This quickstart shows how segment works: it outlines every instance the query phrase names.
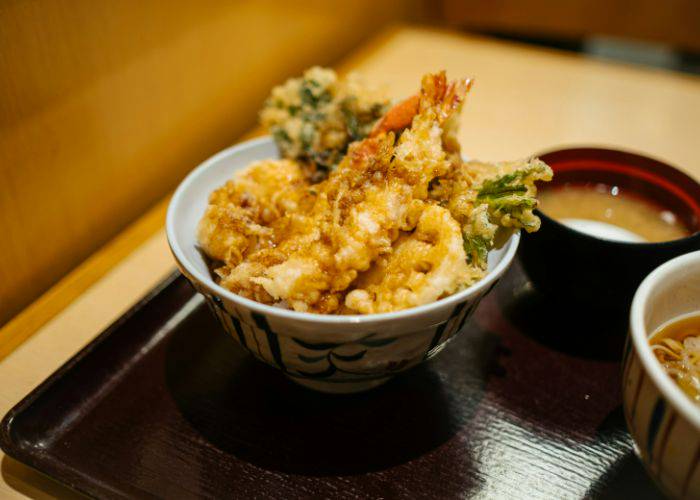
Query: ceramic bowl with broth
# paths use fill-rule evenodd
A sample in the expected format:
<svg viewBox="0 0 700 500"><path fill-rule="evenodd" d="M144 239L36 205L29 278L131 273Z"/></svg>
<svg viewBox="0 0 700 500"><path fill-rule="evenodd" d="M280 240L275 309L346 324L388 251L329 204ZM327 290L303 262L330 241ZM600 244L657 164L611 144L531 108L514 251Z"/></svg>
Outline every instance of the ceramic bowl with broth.
<svg viewBox="0 0 700 500"><path fill-rule="evenodd" d="M700 248L700 184L681 171L663 162L633 153L599 148L576 148L550 152L539 156L554 170L554 181L541 189L539 215L543 223L538 233L524 235L521 247L521 261L536 288L559 306L602 313L601 317L614 318L626 322L629 305L639 283L657 266L677 256Z"/></svg>
<svg viewBox="0 0 700 500"><path fill-rule="evenodd" d="M677 356L659 355L657 346L669 339L687 341L689 335L697 338L698 316L700 312L700 250L673 259L657 268L644 280L635 294L631 309L629 334L624 351L622 378L623 405L627 425L635 443L635 450L652 476L666 493L675 498L700 498L700 405L697 388L688 388L678 377ZM665 354L673 354L675 348Z"/></svg>

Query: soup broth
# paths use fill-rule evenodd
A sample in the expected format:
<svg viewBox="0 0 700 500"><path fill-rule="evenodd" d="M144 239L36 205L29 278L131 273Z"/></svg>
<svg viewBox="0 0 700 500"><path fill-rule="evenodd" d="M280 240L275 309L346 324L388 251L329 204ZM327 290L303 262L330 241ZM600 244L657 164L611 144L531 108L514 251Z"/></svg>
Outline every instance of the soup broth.
<svg viewBox="0 0 700 500"><path fill-rule="evenodd" d="M669 375L686 394L695 402L700 404L700 314L696 313L673 321L663 326L649 338L650 346L657 359Z"/></svg>
<svg viewBox="0 0 700 500"><path fill-rule="evenodd" d="M560 187L543 190L539 193L540 209L549 216L576 229L586 226L580 222L593 221L590 226L594 228L596 222L614 226L627 231L617 231L620 236L616 236L614 231L609 231L604 235L596 234L609 239L618 239L628 241L638 241L657 242L674 240L688 236L689 232L673 212L658 207L638 198L624 193L618 187L600 184L593 186L567 185ZM630 237L624 237L627 232L635 233Z"/></svg>

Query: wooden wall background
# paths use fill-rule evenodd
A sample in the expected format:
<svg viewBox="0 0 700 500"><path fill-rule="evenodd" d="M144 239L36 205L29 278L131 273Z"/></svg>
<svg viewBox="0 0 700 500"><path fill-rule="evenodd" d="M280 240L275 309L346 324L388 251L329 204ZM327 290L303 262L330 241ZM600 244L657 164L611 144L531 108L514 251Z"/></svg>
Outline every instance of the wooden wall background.
<svg viewBox="0 0 700 500"><path fill-rule="evenodd" d="M437 21L451 26L520 35L540 37L579 39L591 35L604 35L664 43L674 47L696 52L700 51L700 1L695 0L474 0L441 0L441 6L434 10Z"/></svg>
<svg viewBox="0 0 700 500"><path fill-rule="evenodd" d="M403 0L342 2L282 0L243 1L129 0L114 2L82 0L6 0L0 3L0 272L0 325L166 194L197 163L233 141L255 123L257 111L271 86L311 64L329 64L390 21L403 18L411 3Z"/></svg>
<svg viewBox="0 0 700 500"><path fill-rule="evenodd" d="M316 0L119 0L5 0L0 3L0 301L0 326L172 189L188 170L212 153L232 143L255 123L257 110L272 85L312 64L329 64L391 22L414 18L444 25L528 35L545 35L577 38L591 34L610 34L665 42L680 47L700 51L700 3L696 0L574 0L562 2L557 0L368 0L338 1Z"/></svg>

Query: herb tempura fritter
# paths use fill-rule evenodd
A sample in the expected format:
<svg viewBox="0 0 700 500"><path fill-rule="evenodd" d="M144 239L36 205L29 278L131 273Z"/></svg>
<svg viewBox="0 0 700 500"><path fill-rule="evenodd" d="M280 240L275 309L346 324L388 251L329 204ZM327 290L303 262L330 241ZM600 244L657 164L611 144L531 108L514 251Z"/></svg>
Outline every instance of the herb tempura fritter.
<svg viewBox="0 0 700 500"><path fill-rule="evenodd" d="M374 124L385 112L389 103L377 90L365 85L354 74L340 80L333 70L313 66L300 78L294 78L274 88L261 113L261 121L270 131L283 157L311 163L322 171L334 168L345 154L350 143L367 137Z"/></svg>

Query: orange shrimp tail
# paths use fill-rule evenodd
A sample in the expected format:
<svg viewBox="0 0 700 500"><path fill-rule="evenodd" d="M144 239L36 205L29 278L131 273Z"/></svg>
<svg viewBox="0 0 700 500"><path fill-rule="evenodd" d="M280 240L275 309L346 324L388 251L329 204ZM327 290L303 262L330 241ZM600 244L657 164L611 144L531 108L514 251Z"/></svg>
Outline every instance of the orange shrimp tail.
<svg viewBox="0 0 700 500"><path fill-rule="evenodd" d="M420 112L434 106L438 111L438 119L442 122L455 112L459 110L473 82L473 79L458 79L448 83L444 70L438 73L425 75L422 80L420 93L412 96L402 101L391 108L376 124L369 135L370 138L391 131L397 132L411 126L413 118Z"/></svg>
<svg viewBox="0 0 700 500"><path fill-rule="evenodd" d="M398 131L410 126L413 118L419 111L421 97L418 93L392 107L374 126L369 136L372 137L391 131Z"/></svg>
<svg viewBox="0 0 700 500"><path fill-rule="evenodd" d="M473 79L458 79L448 83L444 70L436 74L428 74L423 77L421 87L420 111L426 110L434 106L439 112L439 120L443 121L448 118L451 114L460 109L473 83Z"/></svg>

